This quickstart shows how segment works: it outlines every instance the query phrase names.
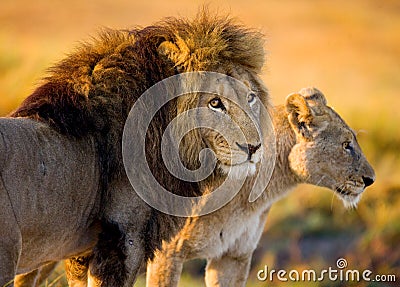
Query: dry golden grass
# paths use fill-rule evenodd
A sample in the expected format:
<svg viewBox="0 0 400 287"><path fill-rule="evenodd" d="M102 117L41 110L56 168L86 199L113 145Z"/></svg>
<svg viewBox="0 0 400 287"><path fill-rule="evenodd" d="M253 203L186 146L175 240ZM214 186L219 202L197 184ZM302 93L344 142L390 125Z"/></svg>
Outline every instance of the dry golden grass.
<svg viewBox="0 0 400 287"><path fill-rule="evenodd" d="M282 103L286 95L303 87L312 85L321 89L326 95L330 104L340 113L355 130L360 131L360 143L376 170L377 180L373 186L367 189L358 209L347 212L329 191L302 185L290 196L273 207L260 248L256 253L250 277L251 286L267 286L256 281L256 271L265 264L275 268L293 269L312 268L320 269L335 266L336 258L345 257L352 268L371 269L375 273L394 273L400 281L400 137L399 126L400 120L398 92L400 88L400 4L397 0L317 1L298 0L264 1L208 1L210 9L229 13L239 18L246 25L259 28L267 35L268 62L263 78L270 89L274 103ZM0 4L0 114L5 115L18 105L34 88L45 73L45 69L73 48L77 41L87 39L102 27L127 28L138 25L145 26L165 16L193 16L203 1L188 2L183 0L169 1L153 0L149 1L115 0L88 1L2 0ZM203 267L204 261L198 261L187 266L182 286L194 286L195 282L201 282L199 267ZM337 282L306 286L348 286ZM361 283L353 286L390 286L376 283L372 285ZM61 280L51 286L65 286L65 281ZM268 286L282 286L280 282L269 282ZM144 286L143 277L135 286Z"/></svg>

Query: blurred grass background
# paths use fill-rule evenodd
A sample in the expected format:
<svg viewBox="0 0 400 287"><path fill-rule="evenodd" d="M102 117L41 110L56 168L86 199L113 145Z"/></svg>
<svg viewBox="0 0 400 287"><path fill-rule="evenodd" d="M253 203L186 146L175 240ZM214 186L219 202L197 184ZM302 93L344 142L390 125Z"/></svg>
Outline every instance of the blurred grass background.
<svg viewBox="0 0 400 287"><path fill-rule="evenodd" d="M346 258L350 269L370 269L375 274L396 274L397 284L371 282L354 284L335 282L326 282L308 286L400 286L400 96L400 2L396 0L338 0L334 1L280 0L207 1L211 10L218 11L222 14L229 13L246 25L260 29L267 37L268 59L263 78L270 90L275 104L283 103L286 95L306 86L316 86L324 92L330 105L334 107L359 134L360 144L376 171L377 182L367 189L357 210L345 210L329 190L304 185L298 188L288 197L273 206L259 247L254 256L248 286L305 286L301 284L278 282L257 282L256 272L267 264L269 268L291 270L314 269L318 270L336 266L336 260L341 257ZM166 16L193 16L203 1L193 1L175 0L171 1L151 0L146 1L128 0L71 0L67 1L55 0L1 0L0 5L0 115L4 116L16 107L39 83L47 68L73 49L77 42L88 39L102 27L125 28L148 25ZM204 260L196 260L186 264L180 286L203 286ZM61 266L45 286L66 286L65 279L53 281L63 271ZM142 275L135 286L144 286L144 280Z"/></svg>

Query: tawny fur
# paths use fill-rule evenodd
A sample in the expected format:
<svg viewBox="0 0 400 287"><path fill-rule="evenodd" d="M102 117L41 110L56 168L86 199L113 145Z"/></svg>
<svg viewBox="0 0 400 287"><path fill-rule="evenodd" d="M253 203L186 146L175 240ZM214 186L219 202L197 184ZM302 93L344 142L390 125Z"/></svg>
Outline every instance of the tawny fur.
<svg viewBox="0 0 400 287"><path fill-rule="evenodd" d="M100 229L97 215L100 209L99 204L99 177L100 171L93 140L89 137L85 139L70 138L61 134L44 124L29 119L17 118L4 118L0 120L1 146L1 154L4 159L1 166L0 201L3 207L0 212L0 224L9 231L0 235L0 281L3 285L14 277L14 273L25 273L53 261L57 261L93 248L96 242L97 235Z"/></svg>
<svg viewBox="0 0 400 287"><path fill-rule="evenodd" d="M276 136L277 152L275 168L268 186L260 198L251 203L248 199L250 178L235 198L225 206L212 214L187 219L183 228L171 240L163 242L163 248L157 252L154 260L147 265L147 286L177 286L184 261L195 258L207 258L207 263L205 280L207 286L245 286L250 266L251 257L257 245L263 230L269 208L273 202L286 195L288 191L300 183L307 183L333 189L346 205L356 205L364 188L372 183L375 177L374 172L360 149L354 133L335 111L326 105L326 99L318 89L308 88L287 97L286 106L276 106L273 118ZM352 144L353 150L345 149L348 142Z"/></svg>
<svg viewBox="0 0 400 287"><path fill-rule="evenodd" d="M169 18L152 26L127 31L107 30L90 43L84 44L51 69L41 85L10 115L12 119L0 119L0 148L1 164L0 201L2 205L0 225L11 232L0 235L0 287L13 279L14 275L28 272L49 263L80 255L91 250L89 266L89 284L84 275L74 286L131 286L141 265L153 256L154 251L177 230L181 219L164 215L145 204L134 192L125 174L122 162L121 141L125 121L132 106L144 91L161 80L178 73L193 71L214 71L230 75L244 82L258 91L258 96L265 106L269 107L267 91L258 77L264 62L263 38L259 33L236 24L231 19L209 16L209 11L203 11L193 20ZM207 99L197 93L171 101L157 113L149 127L146 139L146 151L150 167L156 179L177 194L189 196L203 194L205 187L211 188L225 176L218 169L202 184L183 182L170 175L162 163L160 144L162 134L169 123L179 113L206 103ZM195 131L187 136L180 148L184 166L198 167L198 152L213 141L212 135ZM254 134L254 127L246 126L244 132L248 135ZM246 95L241 95L240 101L246 101ZM234 116L244 118L242 112Z"/></svg>

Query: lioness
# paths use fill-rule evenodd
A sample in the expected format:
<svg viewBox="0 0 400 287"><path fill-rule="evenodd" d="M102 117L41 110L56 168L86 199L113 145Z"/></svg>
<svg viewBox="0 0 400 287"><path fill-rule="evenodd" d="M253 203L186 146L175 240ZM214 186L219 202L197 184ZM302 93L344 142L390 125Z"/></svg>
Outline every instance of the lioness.
<svg viewBox="0 0 400 287"><path fill-rule="evenodd" d="M308 88L288 96L285 106L279 106L275 109L273 119L277 142L277 160L270 183L262 196L252 203L248 201L249 190L245 187L230 203L214 213L200 217L188 218L183 229L169 241L163 241L162 250L156 252L154 260L147 266L147 286L177 286L184 261L195 258L208 258L205 278L207 286L245 286L250 266L251 258L261 236L269 208L273 202L279 199L299 183L307 183L333 189L347 207L355 207L360 199L363 190L374 182L375 178L373 169L367 161L357 142L356 135L333 109L326 105L326 100L323 94L315 88Z"/></svg>

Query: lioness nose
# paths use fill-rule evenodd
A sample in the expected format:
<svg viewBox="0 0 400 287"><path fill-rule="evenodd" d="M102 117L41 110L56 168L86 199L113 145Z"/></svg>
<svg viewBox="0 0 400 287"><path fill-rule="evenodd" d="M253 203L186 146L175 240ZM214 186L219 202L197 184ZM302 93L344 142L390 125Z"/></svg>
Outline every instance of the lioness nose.
<svg viewBox="0 0 400 287"><path fill-rule="evenodd" d="M261 144L256 145L256 146L249 144L248 143L246 147L246 145L242 145L236 142L237 146L242 150L246 152L248 154L249 158L250 159L253 154L261 147Z"/></svg>
<svg viewBox="0 0 400 287"><path fill-rule="evenodd" d="M367 187L373 184L374 183L374 179L369 177L366 177L362 176L362 177L365 187Z"/></svg>

